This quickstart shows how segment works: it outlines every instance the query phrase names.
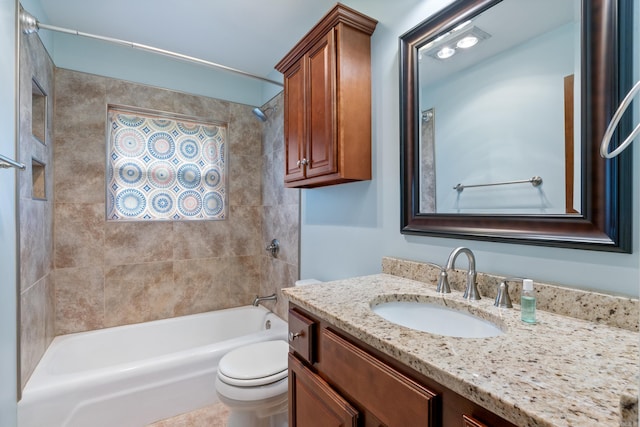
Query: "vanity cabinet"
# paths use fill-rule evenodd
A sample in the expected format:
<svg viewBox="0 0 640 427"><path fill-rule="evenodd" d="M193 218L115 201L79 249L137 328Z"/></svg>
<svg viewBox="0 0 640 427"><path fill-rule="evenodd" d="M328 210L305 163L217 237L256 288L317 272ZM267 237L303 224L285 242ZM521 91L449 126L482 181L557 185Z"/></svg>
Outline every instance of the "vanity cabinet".
<svg viewBox="0 0 640 427"><path fill-rule="evenodd" d="M514 425L358 340L323 320L292 304L289 311L289 340L290 344L289 365L289 423L291 427L328 426L394 426L409 427L413 426L436 427L444 426L467 427L514 427Z"/></svg>
<svg viewBox="0 0 640 427"><path fill-rule="evenodd" d="M338 3L275 67L284 77L285 187L308 188L371 179L371 112L370 37L378 22Z"/></svg>

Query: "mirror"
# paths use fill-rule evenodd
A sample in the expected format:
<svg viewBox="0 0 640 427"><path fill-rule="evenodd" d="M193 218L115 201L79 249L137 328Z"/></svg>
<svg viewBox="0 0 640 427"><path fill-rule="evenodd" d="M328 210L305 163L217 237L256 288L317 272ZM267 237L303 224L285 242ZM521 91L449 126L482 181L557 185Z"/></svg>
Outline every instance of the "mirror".
<svg viewBox="0 0 640 427"><path fill-rule="evenodd" d="M455 2L400 37L402 233L624 252L631 251L631 154L611 160L601 159L598 153L600 140L619 101L631 84L631 4L622 0L549 0L532 2L527 0L468 0ZM618 130L623 136L630 125L629 120Z"/></svg>

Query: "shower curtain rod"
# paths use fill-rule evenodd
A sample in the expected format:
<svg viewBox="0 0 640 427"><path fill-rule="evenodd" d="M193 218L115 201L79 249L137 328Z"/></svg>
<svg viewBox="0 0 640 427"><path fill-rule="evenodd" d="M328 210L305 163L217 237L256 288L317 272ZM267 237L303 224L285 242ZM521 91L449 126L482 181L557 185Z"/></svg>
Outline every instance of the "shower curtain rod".
<svg viewBox="0 0 640 427"><path fill-rule="evenodd" d="M41 23L36 18L21 7L20 14L20 21L23 27L23 33L28 34L35 33L42 29L95 39L150 52L170 57L197 64L216 68L276 85L283 87L283 83L240 70L202 59L142 44L114 38L102 36L54 26Z"/></svg>

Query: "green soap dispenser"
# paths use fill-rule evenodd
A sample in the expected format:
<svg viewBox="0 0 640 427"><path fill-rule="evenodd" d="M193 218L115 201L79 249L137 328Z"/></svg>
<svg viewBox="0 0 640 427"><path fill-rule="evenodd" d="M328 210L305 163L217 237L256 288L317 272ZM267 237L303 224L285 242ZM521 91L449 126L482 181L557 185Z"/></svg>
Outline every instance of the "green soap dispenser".
<svg viewBox="0 0 640 427"><path fill-rule="evenodd" d="M535 324L536 322L536 299L533 287L533 281L530 279L524 279L521 297L521 320L526 323Z"/></svg>

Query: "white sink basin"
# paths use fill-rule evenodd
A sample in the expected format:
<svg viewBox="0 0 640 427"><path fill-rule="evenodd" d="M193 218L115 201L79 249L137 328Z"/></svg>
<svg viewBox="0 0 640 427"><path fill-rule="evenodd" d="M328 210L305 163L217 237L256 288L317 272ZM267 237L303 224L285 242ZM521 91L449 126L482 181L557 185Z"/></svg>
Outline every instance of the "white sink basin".
<svg viewBox="0 0 640 427"><path fill-rule="evenodd" d="M483 338L499 336L504 333L497 325L466 312L449 308L437 304L422 302L387 302L372 306L372 310L378 315L393 323L413 329L446 336L468 338Z"/></svg>

